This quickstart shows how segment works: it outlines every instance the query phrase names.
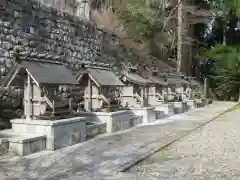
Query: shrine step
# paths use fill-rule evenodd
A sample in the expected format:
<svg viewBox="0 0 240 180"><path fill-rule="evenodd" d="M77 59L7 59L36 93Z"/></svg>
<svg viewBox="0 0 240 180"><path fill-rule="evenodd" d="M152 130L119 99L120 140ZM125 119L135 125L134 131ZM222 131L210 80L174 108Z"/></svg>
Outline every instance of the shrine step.
<svg viewBox="0 0 240 180"><path fill-rule="evenodd" d="M17 155L23 156L38 152L44 150L46 150L46 135L32 134L15 133L12 129L7 129L5 130L0 131L0 154L4 154L11 153Z"/></svg>
<svg viewBox="0 0 240 180"><path fill-rule="evenodd" d="M9 145L8 139L6 138L0 138L0 157L8 153Z"/></svg>
<svg viewBox="0 0 240 180"><path fill-rule="evenodd" d="M44 135L24 135L20 134L16 137L13 137L8 139L9 143L9 151L14 154L18 155L23 156L35 153L41 151L46 150L46 136Z"/></svg>
<svg viewBox="0 0 240 180"><path fill-rule="evenodd" d="M86 122L87 132L87 139L90 139L98 135L106 133L106 123L98 122Z"/></svg>

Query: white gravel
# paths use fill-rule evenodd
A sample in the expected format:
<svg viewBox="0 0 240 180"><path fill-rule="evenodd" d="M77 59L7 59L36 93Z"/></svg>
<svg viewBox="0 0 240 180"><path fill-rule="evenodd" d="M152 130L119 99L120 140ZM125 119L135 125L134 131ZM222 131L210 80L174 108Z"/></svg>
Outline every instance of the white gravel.
<svg viewBox="0 0 240 180"><path fill-rule="evenodd" d="M240 180L240 110L236 110L222 116L218 119L212 122L170 146L166 149L159 152L150 157L150 158L135 166L126 174L130 179L135 180L192 180Z"/></svg>

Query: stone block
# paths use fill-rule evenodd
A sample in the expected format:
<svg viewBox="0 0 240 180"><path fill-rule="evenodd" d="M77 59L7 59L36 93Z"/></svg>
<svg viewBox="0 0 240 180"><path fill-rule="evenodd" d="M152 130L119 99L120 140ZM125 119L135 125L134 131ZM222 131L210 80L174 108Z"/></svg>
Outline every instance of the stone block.
<svg viewBox="0 0 240 180"><path fill-rule="evenodd" d="M60 120L51 121L47 120L27 120L21 119L11 120L12 125L14 134L15 133L19 133L32 134L44 135L47 137L46 142L46 148L49 150L53 150L69 146L86 140L86 125L85 118L79 117L75 117L77 118L72 118Z"/></svg>
<svg viewBox="0 0 240 180"><path fill-rule="evenodd" d="M137 116L142 116L142 121L145 125L146 124L150 122L156 121L155 107L133 107L135 108L130 108L130 109L134 115L135 114Z"/></svg>
<svg viewBox="0 0 240 180"><path fill-rule="evenodd" d="M106 123L92 123L91 125L87 125L87 135L88 139L89 137L93 137L99 134L102 134L106 132Z"/></svg>
<svg viewBox="0 0 240 180"><path fill-rule="evenodd" d="M17 155L23 156L38 152L46 149L46 136L42 136L41 135L37 136L21 136L13 138L9 138L9 150L13 153Z"/></svg>
<svg viewBox="0 0 240 180"><path fill-rule="evenodd" d="M172 103L174 107L174 112L178 114L178 113L182 113L186 111L187 111L187 103L185 102L172 102Z"/></svg>
<svg viewBox="0 0 240 180"><path fill-rule="evenodd" d="M9 147L9 143L8 139L3 139L5 138L1 139L0 140L0 154L4 154L8 152Z"/></svg>
<svg viewBox="0 0 240 180"><path fill-rule="evenodd" d="M90 122L99 122L106 123L106 125L105 132L109 133L118 132L130 128L143 121L138 120L138 123L137 120L138 119L140 118L131 112L133 111L127 110L121 110L123 111L109 112L93 112L95 113L85 112L77 113L77 115L85 117L87 117L87 121Z"/></svg>
<svg viewBox="0 0 240 180"><path fill-rule="evenodd" d="M190 110L197 108L197 104L195 100L188 100L186 101L187 105L187 109Z"/></svg>

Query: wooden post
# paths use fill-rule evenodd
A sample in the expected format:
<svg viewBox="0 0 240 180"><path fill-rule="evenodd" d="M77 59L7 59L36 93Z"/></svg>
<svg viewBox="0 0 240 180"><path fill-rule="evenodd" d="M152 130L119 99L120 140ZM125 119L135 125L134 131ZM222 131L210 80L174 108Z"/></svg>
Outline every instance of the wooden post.
<svg viewBox="0 0 240 180"><path fill-rule="evenodd" d="M141 102L140 103L141 107L144 107L144 101L143 103L144 99L144 91L145 87L141 87Z"/></svg>
<svg viewBox="0 0 240 180"><path fill-rule="evenodd" d="M88 104L87 111L90 112L92 111L92 86L90 77L89 76L88 83Z"/></svg>
<svg viewBox="0 0 240 180"><path fill-rule="evenodd" d="M167 103L168 95L168 89L164 87L163 86L161 91L163 92L161 92L162 96L163 100L162 98L162 102L163 104Z"/></svg>
<svg viewBox="0 0 240 180"><path fill-rule="evenodd" d="M32 117L32 101L31 103L32 97L32 84L30 75L27 72L27 79L25 98L25 115L27 120L30 120Z"/></svg>
<svg viewBox="0 0 240 180"><path fill-rule="evenodd" d="M52 115L55 116L55 100L53 100L52 103L53 106L52 111Z"/></svg>
<svg viewBox="0 0 240 180"><path fill-rule="evenodd" d="M72 98L70 98L69 101L69 111L73 112L72 111Z"/></svg>
<svg viewBox="0 0 240 180"><path fill-rule="evenodd" d="M192 87L189 87L189 91L188 96L189 94L189 99L192 100L193 98L192 91L193 93Z"/></svg>
<svg viewBox="0 0 240 180"><path fill-rule="evenodd" d="M150 86L149 85L145 87L145 92L144 105L147 104L148 106L149 98L149 88Z"/></svg>

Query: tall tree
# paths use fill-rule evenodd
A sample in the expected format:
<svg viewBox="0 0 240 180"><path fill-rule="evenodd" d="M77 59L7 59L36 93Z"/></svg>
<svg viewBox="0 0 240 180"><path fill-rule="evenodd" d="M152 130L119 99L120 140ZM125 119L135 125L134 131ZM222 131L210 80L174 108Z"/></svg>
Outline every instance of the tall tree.
<svg viewBox="0 0 240 180"><path fill-rule="evenodd" d="M222 44L227 44L227 31L229 23L230 19L231 21L232 14L233 12L236 16L240 16L240 1L238 0L212 0L208 1L210 2L215 13L215 17L221 20L222 22Z"/></svg>
<svg viewBox="0 0 240 180"><path fill-rule="evenodd" d="M210 11L206 8L208 6L202 6L208 3L204 0L200 0L200 4L198 1L198 3L194 1L188 0L178 0L178 10L177 17L178 21L177 26L178 39L177 48L178 49L177 54L177 71L186 73L187 74L191 74L192 63L193 57L193 44L196 43L194 36L194 28L196 24L203 23L209 23L209 19L212 15Z"/></svg>

